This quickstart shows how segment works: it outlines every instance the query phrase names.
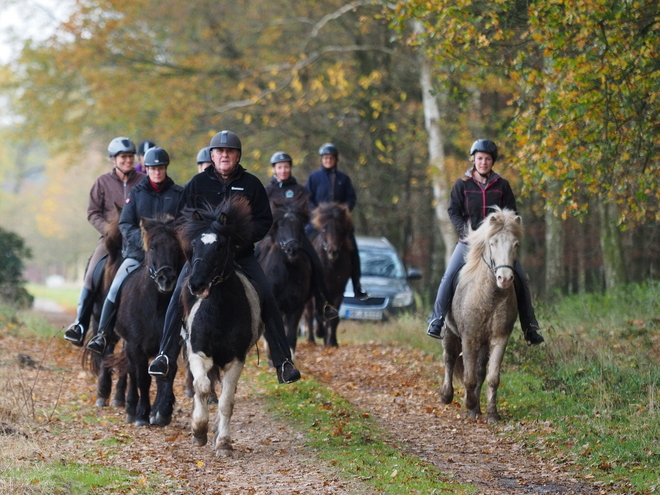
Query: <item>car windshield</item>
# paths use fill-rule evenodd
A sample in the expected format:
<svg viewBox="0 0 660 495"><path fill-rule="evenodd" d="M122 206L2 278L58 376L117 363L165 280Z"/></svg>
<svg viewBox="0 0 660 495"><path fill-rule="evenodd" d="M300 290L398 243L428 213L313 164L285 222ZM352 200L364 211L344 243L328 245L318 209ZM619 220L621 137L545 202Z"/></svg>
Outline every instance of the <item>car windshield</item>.
<svg viewBox="0 0 660 495"><path fill-rule="evenodd" d="M392 278L405 278L405 271L403 265L395 252L380 249L376 250L360 249L361 272L362 276L376 276Z"/></svg>

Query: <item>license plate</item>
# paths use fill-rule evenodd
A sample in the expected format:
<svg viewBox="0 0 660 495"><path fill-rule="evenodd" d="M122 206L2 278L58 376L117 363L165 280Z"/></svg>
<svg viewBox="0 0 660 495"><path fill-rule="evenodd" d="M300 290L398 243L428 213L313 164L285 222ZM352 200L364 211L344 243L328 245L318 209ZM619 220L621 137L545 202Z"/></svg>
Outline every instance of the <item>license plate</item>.
<svg viewBox="0 0 660 495"><path fill-rule="evenodd" d="M380 320L383 318L383 314L382 310L346 310L345 313L344 318L351 319L367 319Z"/></svg>

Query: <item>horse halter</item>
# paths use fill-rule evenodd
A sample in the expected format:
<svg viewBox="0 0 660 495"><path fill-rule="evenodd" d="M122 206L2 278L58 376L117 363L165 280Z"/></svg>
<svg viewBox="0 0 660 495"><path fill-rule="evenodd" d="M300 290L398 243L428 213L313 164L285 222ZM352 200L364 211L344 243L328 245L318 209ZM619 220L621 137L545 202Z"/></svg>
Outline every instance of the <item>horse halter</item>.
<svg viewBox="0 0 660 495"><path fill-rule="evenodd" d="M229 278L233 274L234 270L234 265L233 261L231 262L226 262L220 274L215 276L211 281L209 285L211 286L219 284L223 282ZM193 267L197 262L201 262L207 265L211 270L215 271L218 267L213 267L210 263L202 258L197 257L191 262Z"/></svg>
<svg viewBox="0 0 660 495"><path fill-rule="evenodd" d="M167 269L169 269L176 273L176 272L172 266L168 265L165 265L156 270L155 271L153 267L149 267L149 271L150 277L151 279L156 280L159 274L163 271Z"/></svg>
<svg viewBox="0 0 660 495"><path fill-rule="evenodd" d="M489 244L490 260L490 262L487 262L482 253L481 258L483 261L488 267L491 272L496 276L496 273L498 269L503 268L508 268L515 272L515 270L513 266L509 265L500 265L496 266L494 261L492 257L492 250L490 246Z"/></svg>

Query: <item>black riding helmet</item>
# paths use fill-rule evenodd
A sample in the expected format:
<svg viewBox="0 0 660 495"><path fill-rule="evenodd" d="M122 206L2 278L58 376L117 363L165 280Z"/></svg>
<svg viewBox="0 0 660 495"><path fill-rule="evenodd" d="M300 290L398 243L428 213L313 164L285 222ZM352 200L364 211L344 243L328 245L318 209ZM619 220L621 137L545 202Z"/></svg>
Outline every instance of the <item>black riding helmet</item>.
<svg viewBox="0 0 660 495"><path fill-rule="evenodd" d="M485 139L477 139L472 145L470 151L470 158L477 152L482 152L490 154L495 164L498 156L498 150L496 145L493 141Z"/></svg>
<svg viewBox="0 0 660 495"><path fill-rule="evenodd" d="M146 141L141 142L138 147L137 150L137 154L141 156L144 156L149 149L156 146L156 143L148 140L144 140Z"/></svg>
<svg viewBox="0 0 660 495"><path fill-rule="evenodd" d="M197 155L197 164L199 164L203 163L210 162L212 161L210 155L210 149L209 147L205 147L201 149L200 149Z"/></svg>
<svg viewBox="0 0 660 495"><path fill-rule="evenodd" d="M118 155L122 153L136 153L135 145L129 138L125 137L116 137L109 143L108 148L108 154L110 158L116 157Z"/></svg>
<svg viewBox="0 0 660 495"><path fill-rule="evenodd" d="M324 143L319 149L319 154L320 156L328 154L333 156L338 157L338 150L336 146L332 143L328 142L329 143Z"/></svg>
<svg viewBox="0 0 660 495"><path fill-rule="evenodd" d="M228 148L237 149L242 153L242 145L240 140L236 134L230 131L224 130L214 135L210 143L209 147L209 151L215 148Z"/></svg>
<svg viewBox="0 0 660 495"><path fill-rule="evenodd" d="M270 162L273 167L276 163L283 162L289 162L292 166L293 164L292 159L290 155L288 153L281 151L277 151L271 156L270 161Z"/></svg>
<svg viewBox="0 0 660 495"><path fill-rule="evenodd" d="M146 151L144 158L144 167L159 166L167 166L170 162L170 158L168 153L162 148L155 146Z"/></svg>

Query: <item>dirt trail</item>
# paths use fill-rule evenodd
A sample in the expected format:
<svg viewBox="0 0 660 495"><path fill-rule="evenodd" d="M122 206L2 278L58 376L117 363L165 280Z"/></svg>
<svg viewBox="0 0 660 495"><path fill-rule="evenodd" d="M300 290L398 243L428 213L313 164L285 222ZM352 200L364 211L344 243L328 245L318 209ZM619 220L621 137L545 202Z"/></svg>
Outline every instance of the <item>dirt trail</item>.
<svg viewBox="0 0 660 495"><path fill-rule="evenodd" d="M185 487L178 490L165 486L162 493L231 494L350 494L373 493L363 482L342 479L305 446L302 435L268 415L260 398L239 389L233 422L234 454L233 458L216 458L209 446L201 448L192 445L189 432L190 399L183 397L181 379L177 378L177 408L172 424L162 429L140 428L109 418L123 418L123 410L109 408L97 409L98 422L85 420L84 416L94 409L95 383L91 375L81 370L78 350L58 337L47 343L28 342L0 335L0 366L18 366L29 382L38 369L18 364L16 356L25 353L43 365L39 373L39 386L33 393L38 408L57 403L81 404L73 423L61 425L54 421L32 431L33 439L53 444L52 455L62 460L122 467L148 475L155 472ZM437 397L437 378L441 369L440 364L421 354L386 345L346 345L334 350L301 344L296 359L304 375L311 374L378 419L379 423L413 454L434 464L460 482L476 484L480 494L603 494L558 466L536 458L519 445L484 423L460 419L458 406L440 406ZM43 313L59 329L70 323L70 315ZM246 373L274 373L262 367L246 366Z"/></svg>

